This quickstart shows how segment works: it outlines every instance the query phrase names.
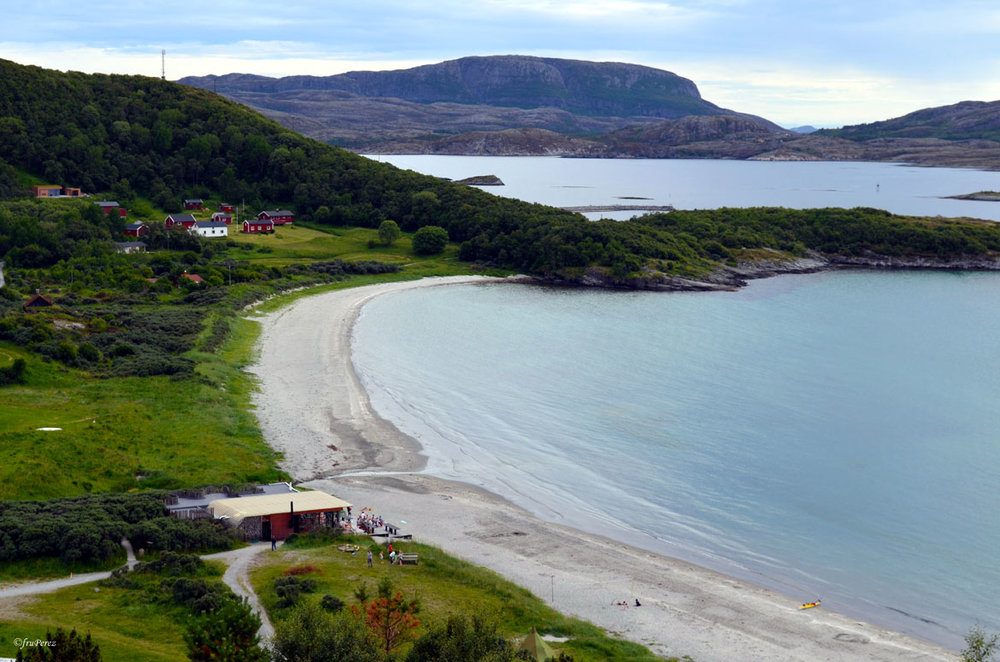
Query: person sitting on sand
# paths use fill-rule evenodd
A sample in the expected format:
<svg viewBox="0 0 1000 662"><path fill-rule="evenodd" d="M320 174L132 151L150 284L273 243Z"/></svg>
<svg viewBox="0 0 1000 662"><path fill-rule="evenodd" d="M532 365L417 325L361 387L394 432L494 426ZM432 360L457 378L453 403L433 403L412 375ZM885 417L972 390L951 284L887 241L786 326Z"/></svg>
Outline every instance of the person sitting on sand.
<svg viewBox="0 0 1000 662"><path fill-rule="evenodd" d="M637 599L639 598L635 598L635 605L636 607L640 607L641 605L640 601Z"/></svg>

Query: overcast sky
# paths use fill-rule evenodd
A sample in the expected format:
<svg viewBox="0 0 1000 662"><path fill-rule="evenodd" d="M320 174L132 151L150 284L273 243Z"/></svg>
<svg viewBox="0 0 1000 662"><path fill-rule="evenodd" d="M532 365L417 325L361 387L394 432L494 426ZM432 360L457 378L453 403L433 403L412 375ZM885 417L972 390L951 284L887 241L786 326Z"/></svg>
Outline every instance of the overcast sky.
<svg viewBox="0 0 1000 662"><path fill-rule="evenodd" d="M996 0L829 0L487 0L296 0L251 2L246 0L117 0L39 0L32 2L0 1L0 58L61 70L161 75L161 49L166 49L166 77L172 81L188 75L248 73L276 76L301 74L328 75L349 71L399 69L472 55L518 54L634 63L668 70L694 81L705 99L724 107L761 116L788 127L801 125L836 126L889 119L920 109L971 100L1000 100L1000 3Z"/></svg>

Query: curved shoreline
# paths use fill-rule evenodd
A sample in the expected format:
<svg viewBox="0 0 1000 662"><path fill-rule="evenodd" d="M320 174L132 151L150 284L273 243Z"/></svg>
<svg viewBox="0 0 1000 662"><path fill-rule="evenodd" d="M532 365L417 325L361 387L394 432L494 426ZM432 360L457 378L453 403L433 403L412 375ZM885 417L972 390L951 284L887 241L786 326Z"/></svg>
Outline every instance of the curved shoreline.
<svg viewBox="0 0 1000 662"><path fill-rule="evenodd" d="M690 655L701 662L716 660L956 660L957 655L940 647L832 612L823 607L802 612L790 597L694 565L558 525L543 522L496 495L470 485L418 473L427 464L418 443L375 414L353 370L350 354L351 329L364 304L378 294L412 288L491 280L472 276L384 284L336 291L301 299L263 318L259 360L252 370L261 382L254 403L267 441L284 455L283 465L296 479L346 498L357 506L373 505L390 520L405 520L407 532L481 566L485 566L526 587L564 613L576 615L666 656ZM625 610L612 606L617 600L639 597L644 607Z"/></svg>

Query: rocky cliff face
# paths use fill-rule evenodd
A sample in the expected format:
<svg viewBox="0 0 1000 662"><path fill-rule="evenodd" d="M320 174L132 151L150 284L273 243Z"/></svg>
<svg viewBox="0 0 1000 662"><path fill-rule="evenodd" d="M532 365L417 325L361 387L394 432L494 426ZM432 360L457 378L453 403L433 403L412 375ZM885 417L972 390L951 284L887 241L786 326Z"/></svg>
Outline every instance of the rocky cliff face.
<svg viewBox="0 0 1000 662"><path fill-rule="evenodd" d="M392 98L420 104L453 103L522 108L555 108L586 116L641 116L673 118L694 114L720 114L723 110L702 99L694 82L670 72L632 64L606 63L510 55L486 57L469 57L405 70L374 72L354 72L325 77L296 76L277 79L241 74L185 78L179 82L212 90L239 100L246 94L263 95L282 94L294 91L338 91L365 98Z"/></svg>

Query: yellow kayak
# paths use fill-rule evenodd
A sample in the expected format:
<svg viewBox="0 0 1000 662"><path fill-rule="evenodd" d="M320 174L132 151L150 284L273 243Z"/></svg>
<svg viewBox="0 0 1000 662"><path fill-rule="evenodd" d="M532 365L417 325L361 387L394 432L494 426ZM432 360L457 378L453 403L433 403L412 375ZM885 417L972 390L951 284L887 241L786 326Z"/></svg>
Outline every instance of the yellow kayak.
<svg viewBox="0 0 1000 662"><path fill-rule="evenodd" d="M807 603L803 603L805 604L800 605L800 609L806 609L818 606L821 602L820 600L816 600L818 601Z"/></svg>

